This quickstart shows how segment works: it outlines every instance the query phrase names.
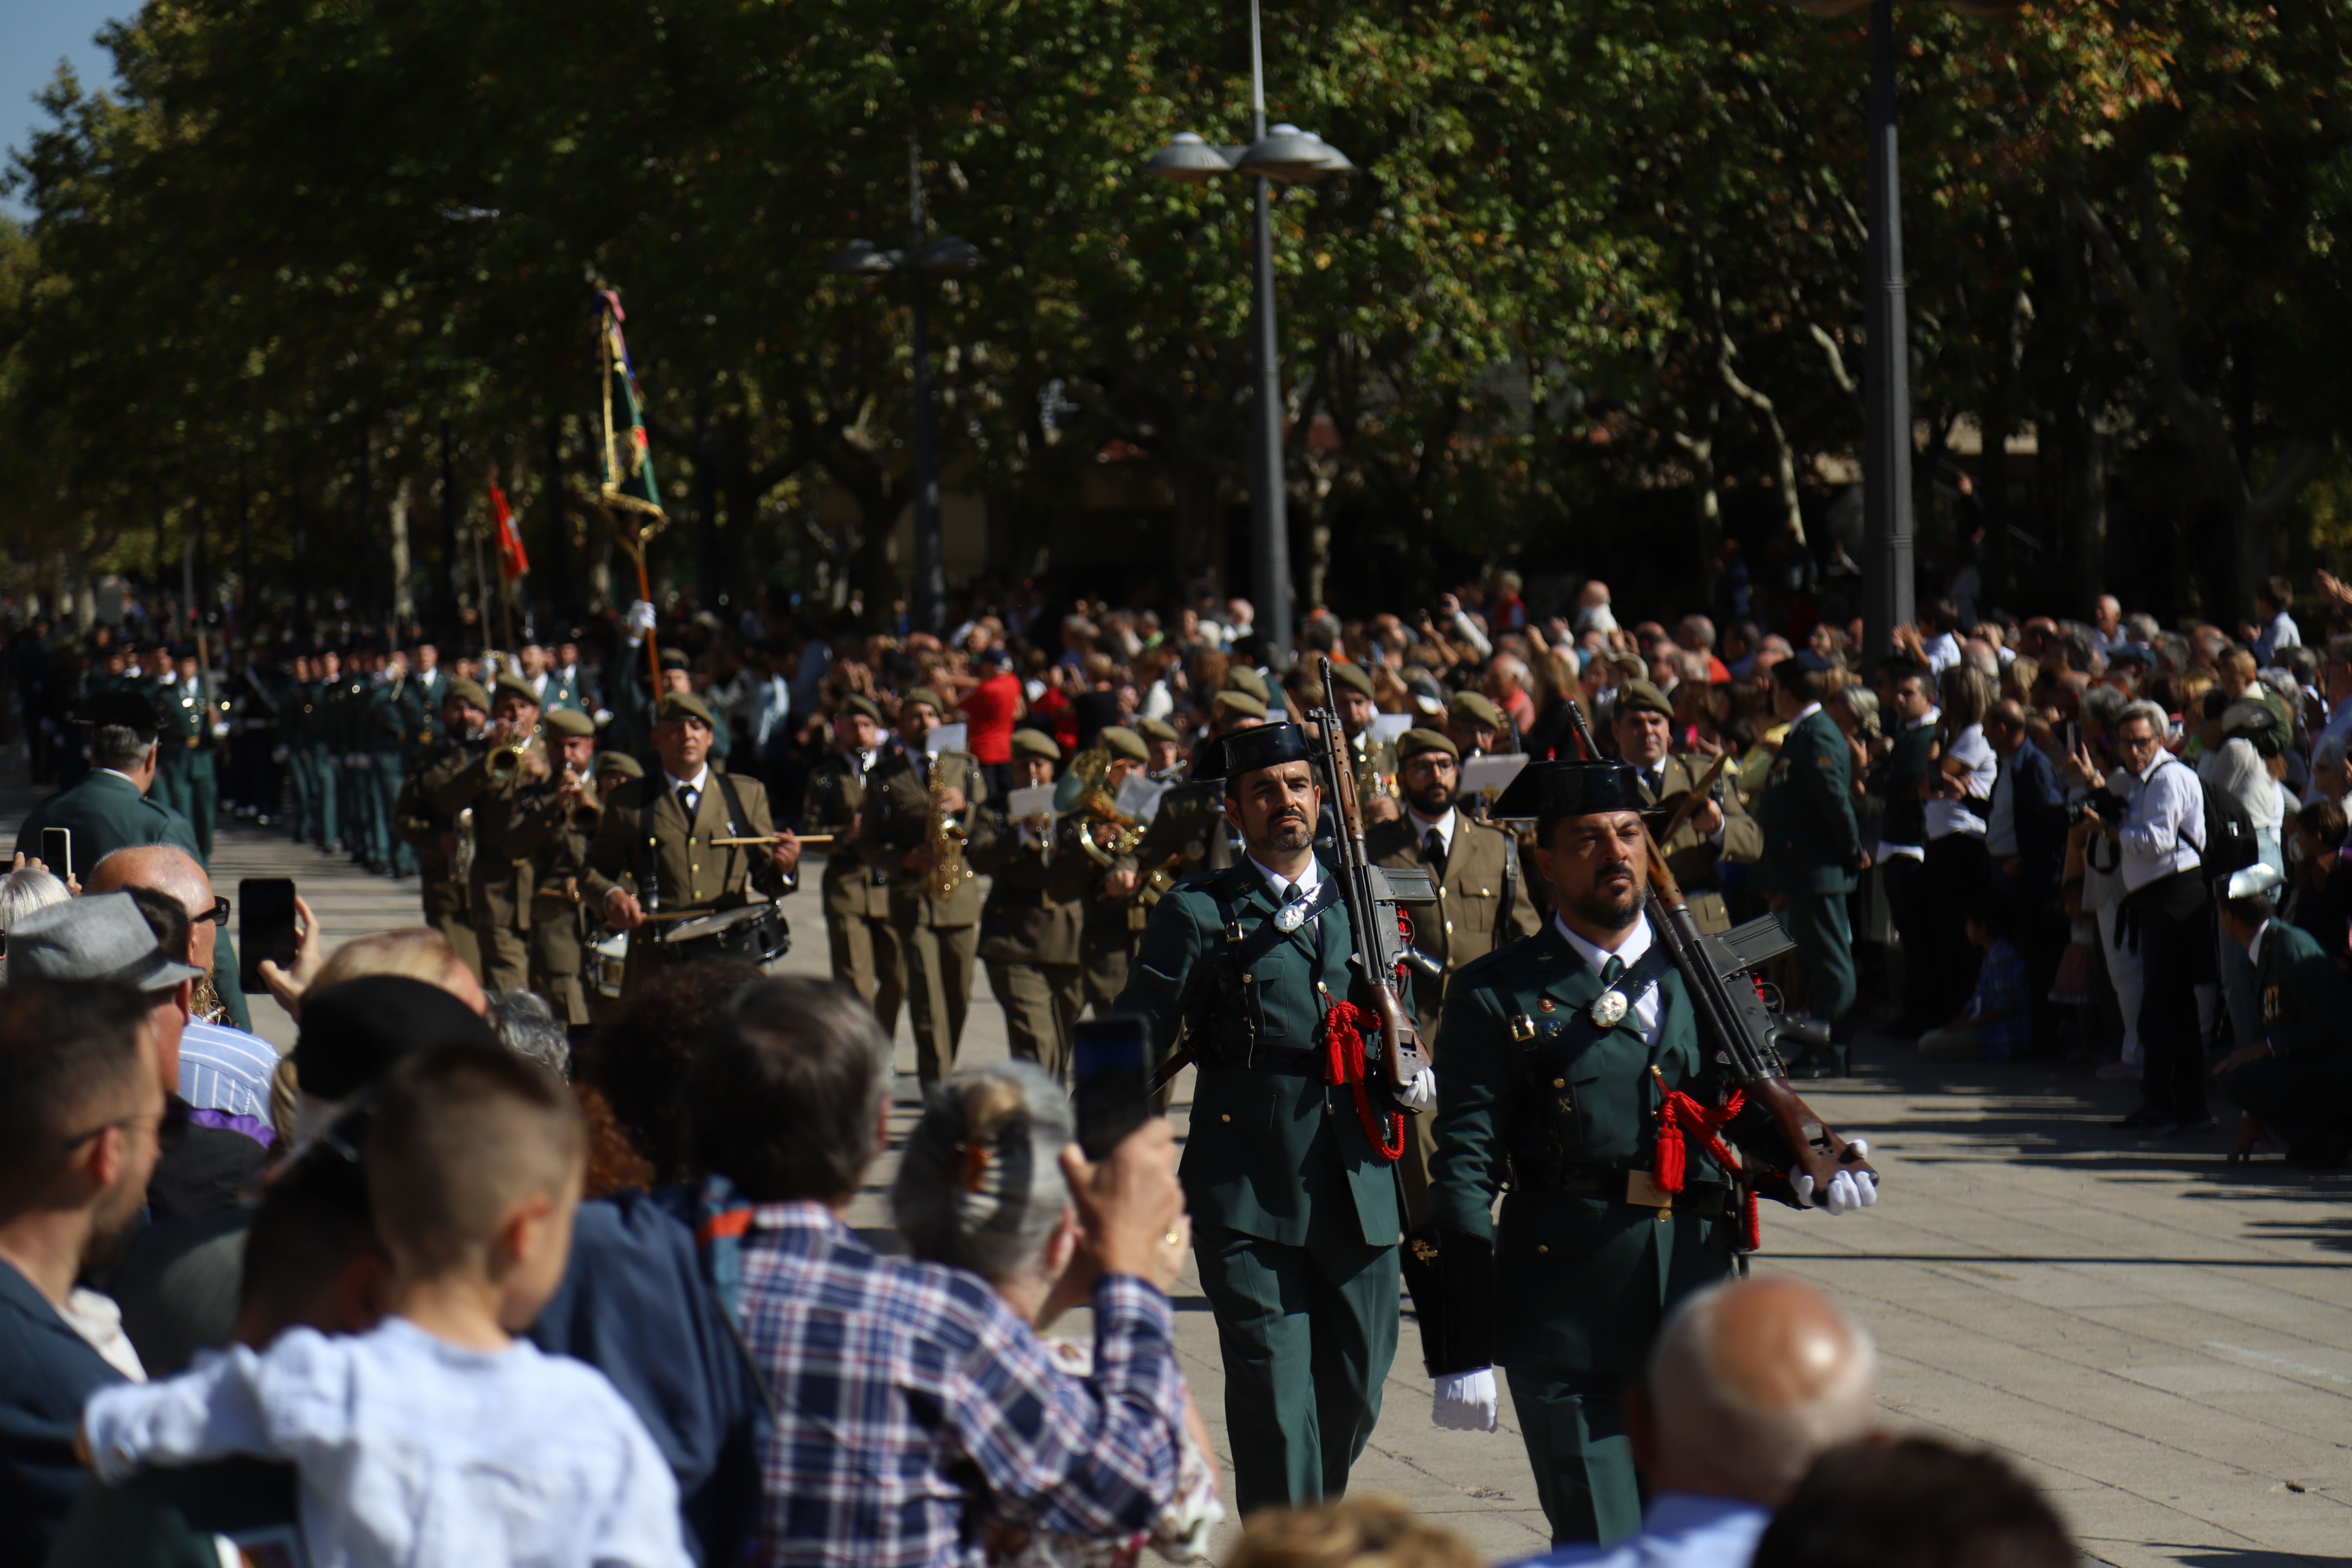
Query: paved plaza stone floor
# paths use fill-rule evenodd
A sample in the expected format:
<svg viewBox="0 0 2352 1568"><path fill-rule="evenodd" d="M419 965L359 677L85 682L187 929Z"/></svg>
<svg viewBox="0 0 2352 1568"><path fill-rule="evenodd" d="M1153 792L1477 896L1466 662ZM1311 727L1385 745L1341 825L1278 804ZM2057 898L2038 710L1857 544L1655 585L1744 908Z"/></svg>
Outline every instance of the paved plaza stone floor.
<svg viewBox="0 0 2352 1568"><path fill-rule="evenodd" d="M1837 1219L1768 1207L1760 1269L1788 1271L1831 1291L1875 1335L1883 1354L1881 1397L1888 1426L2005 1449L2055 1496L2089 1556L2119 1566L2173 1562L2223 1568L2352 1561L2352 1174L2294 1173L2270 1158L2247 1168L2224 1166L2221 1131L2174 1143L2109 1130L2134 1100L2133 1087L2036 1063L1976 1068L1919 1062L1906 1044L1864 1037L1856 1076L1808 1096L1834 1125L1868 1135L1886 1194L1875 1211ZM1543 1550L1547 1536L1510 1408L1494 1436L1433 1430L1415 1328L1408 1321L1375 1436L1354 1473L1357 1489L1391 1494L1454 1528L1497 1563ZM415 919L415 883L374 879L272 834L231 826L222 830L213 874L224 894L240 876L296 876L331 943ZM1176 1287L1181 1352L1213 1437L1223 1443L1221 1373L1213 1324L1194 1279ZM1000 1015L980 976L962 1059L999 1059L1006 1051ZM790 905L800 940L786 966L821 975L825 950L814 897ZM853 1224L887 1241L887 1158L852 1210ZM895 1135L916 1112L911 1039L900 1022ZM266 997L256 1005L257 1028L282 1047L291 1044L291 1022ZM9 836L32 795L0 794L0 828ZM1174 1118L1182 1133L1188 1085L1181 1079Z"/></svg>

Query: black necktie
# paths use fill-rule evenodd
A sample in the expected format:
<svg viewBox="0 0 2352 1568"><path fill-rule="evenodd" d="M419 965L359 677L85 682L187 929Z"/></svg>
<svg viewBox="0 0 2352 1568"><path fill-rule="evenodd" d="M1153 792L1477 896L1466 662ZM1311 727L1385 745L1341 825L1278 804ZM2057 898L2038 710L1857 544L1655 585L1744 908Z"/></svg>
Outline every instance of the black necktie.
<svg viewBox="0 0 2352 1568"><path fill-rule="evenodd" d="M1612 954L1606 960L1600 973L1604 987L1612 987L1626 967L1620 957Z"/></svg>
<svg viewBox="0 0 2352 1568"><path fill-rule="evenodd" d="M1437 828L1432 826L1427 833L1425 842L1425 860L1441 881L1445 874L1447 851L1444 838Z"/></svg>
<svg viewBox="0 0 2352 1568"><path fill-rule="evenodd" d="M1282 904L1286 905L1298 901L1302 890L1297 883L1286 882L1283 889L1281 900Z"/></svg>
<svg viewBox="0 0 2352 1568"><path fill-rule="evenodd" d="M677 798L689 824L694 820L698 800L698 792L690 784L679 784L677 792Z"/></svg>

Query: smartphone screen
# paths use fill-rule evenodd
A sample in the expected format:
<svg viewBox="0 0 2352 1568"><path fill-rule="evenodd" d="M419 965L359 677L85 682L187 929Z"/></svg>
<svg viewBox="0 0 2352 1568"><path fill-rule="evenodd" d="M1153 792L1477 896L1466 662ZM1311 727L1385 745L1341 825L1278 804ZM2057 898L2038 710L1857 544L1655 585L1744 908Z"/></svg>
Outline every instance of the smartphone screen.
<svg viewBox="0 0 2352 1568"><path fill-rule="evenodd" d="M41 838L41 858L49 871L62 881L70 879L76 875L72 861L72 833L68 827L44 827Z"/></svg>
<svg viewBox="0 0 2352 1568"><path fill-rule="evenodd" d="M2082 741L2080 725L2076 721L2067 721L2065 728L2065 743L2067 754L2071 757L2081 749Z"/></svg>
<svg viewBox="0 0 2352 1568"><path fill-rule="evenodd" d="M1074 1032L1075 1110L1080 1147L1090 1162L1102 1159L1149 1118L1150 1037L1146 1021L1138 1016L1116 1016L1077 1023Z"/></svg>
<svg viewBox="0 0 2352 1568"><path fill-rule="evenodd" d="M293 967L298 945L295 906L296 884L291 879L245 879L239 882L237 893L239 984L248 995L265 994L268 989L257 967L264 959L270 960L285 970Z"/></svg>

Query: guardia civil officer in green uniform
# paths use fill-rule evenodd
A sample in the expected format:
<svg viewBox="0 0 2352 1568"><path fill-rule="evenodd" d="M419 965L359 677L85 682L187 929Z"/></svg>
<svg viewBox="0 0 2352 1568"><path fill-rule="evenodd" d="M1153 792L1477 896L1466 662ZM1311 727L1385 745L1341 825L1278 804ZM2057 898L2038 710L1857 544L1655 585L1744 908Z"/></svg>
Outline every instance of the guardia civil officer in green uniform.
<svg viewBox="0 0 2352 1568"><path fill-rule="evenodd" d="M415 750L430 732L421 707L420 694L411 678L405 654L396 649L388 657L383 678L367 695L361 715L360 728L366 767L364 783L375 798L370 819L369 868L395 876L407 876L417 871L416 858L411 844L395 830L396 802Z"/></svg>
<svg viewBox="0 0 2352 1568"><path fill-rule="evenodd" d="M152 689L159 720L159 771L154 793L189 822L198 841L198 860L208 863L217 810L218 788L217 762L226 720L204 680L194 646L175 651L176 674Z"/></svg>
<svg viewBox="0 0 2352 1568"><path fill-rule="evenodd" d="M338 717L336 704L342 688L341 658L334 649L321 651L312 662L313 680L304 702L304 746L311 779L312 839L320 848L332 851L341 847L343 835L340 760L336 751Z"/></svg>
<svg viewBox="0 0 2352 1568"><path fill-rule="evenodd" d="M1199 1068L1182 1172L1201 1278L1219 1330L1240 1511L1338 1496L1375 1424L1398 1333L1400 1204L1394 1167L1373 1148L1349 1088L1327 1086L1316 1037L1332 1002L1349 994L1350 923L1337 883L1311 848L1321 802L1299 727L1284 722L1232 732L1195 764L1204 777L1222 773L1227 814L1241 832L1245 855L1228 869L1188 880L1158 902L1115 1010L1148 1018L1156 1050L1168 1051L1182 1031Z"/></svg>
<svg viewBox="0 0 2352 1568"><path fill-rule="evenodd" d="M2328 1168L2343 1163L2352 1129L2352 987L2310 933L2275 917L2273 896L2284 880L2277 870L2258 863L2216 881L2225 934L2247 951L2255 966L2259 1037L2236 1050L2214 1068L2219 1095L2243 1111L2243 1127L2231 1161L2246 1161L2265 1134L2283 1142L2289 1164Z"/></svg>
<svg viewBox="0 0 2352 1568"><path fill-rule="evenodd" d="M1776 713L1789 725L1754 811L1764 837L1757 871L1766 889L1780 900L1777 917L1797 944L1803 968L1808 1008L1831 1026L1830 1059L1790 1064L1792 1076L1823 1077L1848 1068L1857 987L1847 900L1871 859L1861 841L1851 786L1851 752L1843 734L1822 706L1831 689L1832 666L1820 655L1802 649L1774 666Z"/></svg>
<svg viewBox="0 0 2352 1568"><path fill-rule="evenodd" d="M202 860L198 839L188 819L153 797L160 752L157 708L147 691L122 688L94 693L84 700L77 715L76 729L86 726L89 771L79 783L36 805L24 822L15 849L28 858L41 858L43 829L60 826L72 832L73 870L79 876L117 847L167 844ZM50 867L62 876L67 868Z"/></svg>
<svg viewBox="0 0 2352 1568"><path fill-rule="evenodd" d="M1622 1390L1641 1377L1655 1330L1677 1300L1731 1273L1743 1217L1722 1171L1697 1140L1685 1140L1682 1190L1665 1194L1654 1177L1663 1091L1680 1090L1710 1110L1723 1099L1713 1049L1703 1043L1684 984L1641 909L1648 880L1639 774L1622 763L1531 763L1496 800L1497 817L1538 820L1536 864L1555 892L1555 915L1538 934L1497 949L1454 975L1444 1009L1429 1231L1414 1237L1444 1274L1444 1311L1422 1303L1425 1358L1437 1383L1433 1419L1441 1426L1494 1431L1499 1402L1493 1369L1506 1369L1539 1497L1557 1543L1619 1540L1639 1529L1642 1503L1623 1422ZM1836 1213L1875 1200L1841 1173L1822 1205Z"/></svg>

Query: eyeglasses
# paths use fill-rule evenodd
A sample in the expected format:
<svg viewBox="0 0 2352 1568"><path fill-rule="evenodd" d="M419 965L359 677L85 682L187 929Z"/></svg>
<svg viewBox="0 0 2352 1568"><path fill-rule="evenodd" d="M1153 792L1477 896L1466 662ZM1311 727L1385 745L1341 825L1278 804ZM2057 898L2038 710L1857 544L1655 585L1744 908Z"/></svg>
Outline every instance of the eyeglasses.
<svg viewBox="0 0 2352 1568"><path fill-rule="evenodd" d="M207 922L224 927L228 923L233 908L232 901L226 897L215 896L211 910L207 913L191 916L192 920L198 922Z"/></svg>

